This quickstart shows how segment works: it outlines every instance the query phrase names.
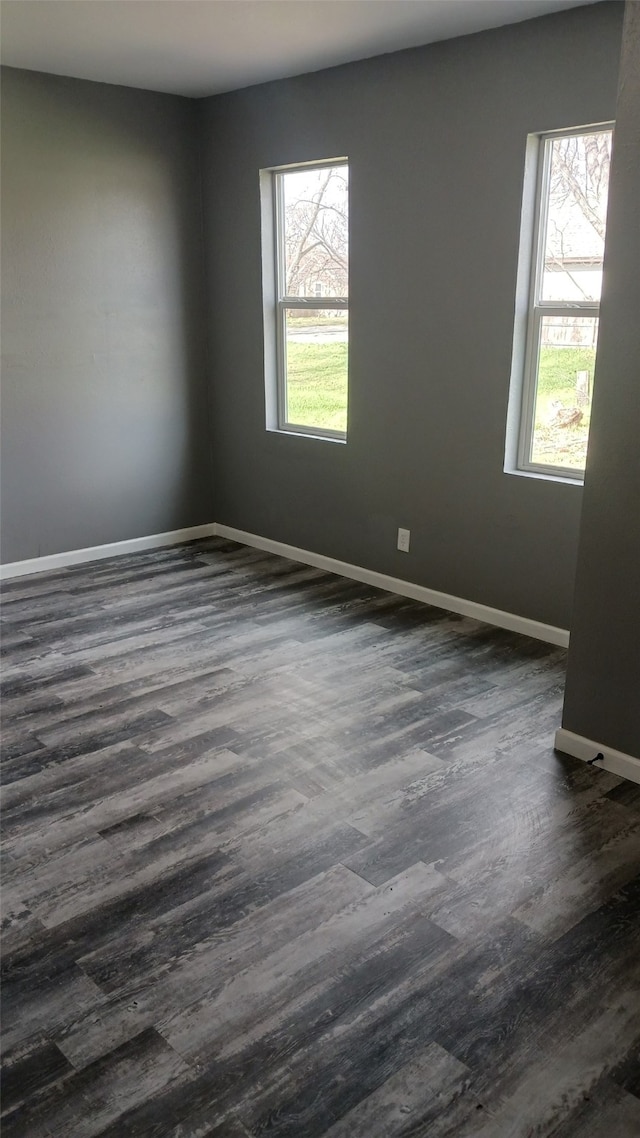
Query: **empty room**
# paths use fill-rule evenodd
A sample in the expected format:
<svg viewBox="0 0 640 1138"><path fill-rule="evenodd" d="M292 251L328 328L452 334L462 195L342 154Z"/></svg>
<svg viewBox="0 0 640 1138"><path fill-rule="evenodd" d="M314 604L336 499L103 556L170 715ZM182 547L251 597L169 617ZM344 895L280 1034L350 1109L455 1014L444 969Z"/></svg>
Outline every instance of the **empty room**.
<svg viewBox="0 0 640 1138"><path fill-rule="evenodd" d="M639 1138L640 1111L640 2L634 0L2 0L2 24L2 678L2 1138L585 1138Z"/></svg>

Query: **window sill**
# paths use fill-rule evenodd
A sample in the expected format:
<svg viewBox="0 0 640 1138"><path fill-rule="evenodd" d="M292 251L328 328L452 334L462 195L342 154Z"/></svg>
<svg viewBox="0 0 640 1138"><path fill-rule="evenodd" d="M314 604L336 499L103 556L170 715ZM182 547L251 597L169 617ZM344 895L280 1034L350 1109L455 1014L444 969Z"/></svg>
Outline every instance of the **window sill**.
<svg viewBox="0 0 640 1138"><path fill-rule="evenodd" d="M341 437L298 430L298 431L286 428L272 427L267 427L266 430L270 434L299 439L343 445L347 444L347 436Z"/></svg>
<svg viewBox="0 0 640 1138"><path fill-rule="evenodd" d="M524 478L547 482L549 481L582 488L584 484L584 474L579 478L552 472L546 472L522 469L510 467L505 467L503 472L508 475L512 475Z"/></svg>

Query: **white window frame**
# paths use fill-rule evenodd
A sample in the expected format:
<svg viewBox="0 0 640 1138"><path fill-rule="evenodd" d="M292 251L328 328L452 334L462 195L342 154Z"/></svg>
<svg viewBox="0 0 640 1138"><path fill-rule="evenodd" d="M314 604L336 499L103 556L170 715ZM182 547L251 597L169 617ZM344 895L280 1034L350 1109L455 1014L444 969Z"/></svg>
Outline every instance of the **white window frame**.
<svg viewBox="0 0 640 1138"><path fill-rule="evenodd" d="M517 469L524 472L570 479L580 483L584 481L584 469L532 462L531 458L535 419L541 324L544 317L553 316L582 315L599 319L600 302L574 300L566 302L547 302L542 299L544 264L544 242L548 217L550 174L552 144L555 139L590 134L614 129L613 121L546 132L535 136L537 143L535 196L533 216L534 220L528 307L517 453Z"/></svg>
<svg viewBox="0 0 640 1138"><path fill-rule="evenodd" d="M284 176L302 170L349 166L348 158L343 157L274 168L266 172L270 175L273 210L273 246L275 281L276 422L272 429L288 433L345 442L348 432L289 422L287 417L286 332L286 313L288 309L313 310L325 309L349 311L349 297L326 296L318 297L291 296L286 293L286 282L284 212Z"/></svg>

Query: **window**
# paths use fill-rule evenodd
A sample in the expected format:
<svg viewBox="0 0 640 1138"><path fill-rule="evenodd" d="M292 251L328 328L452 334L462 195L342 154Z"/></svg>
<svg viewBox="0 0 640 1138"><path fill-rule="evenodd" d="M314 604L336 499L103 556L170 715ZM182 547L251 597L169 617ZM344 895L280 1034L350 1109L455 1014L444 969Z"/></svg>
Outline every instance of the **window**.
<svg viewBox="0 0 640 1138"><path fill-rule="evenodd" d="M608 125L537 136L534 141L537 152L533 242L528 291L524 354L520 361L516 381L522 384L517 467L522 470L582 479L585 467L596 351L604 249L612 128Z"/></svg>
<svg viewBox="0 0 640 1138"><path fill-rule="evenodd" d="M272 242L265 242L265 341L268 425L273 429L342 440L346 439L348 382L348 166L345 158L331 161L268 171L263 174L263 206L266 194L272 213ZM275 281L275 288L269 286L268 275Z"/></svg>

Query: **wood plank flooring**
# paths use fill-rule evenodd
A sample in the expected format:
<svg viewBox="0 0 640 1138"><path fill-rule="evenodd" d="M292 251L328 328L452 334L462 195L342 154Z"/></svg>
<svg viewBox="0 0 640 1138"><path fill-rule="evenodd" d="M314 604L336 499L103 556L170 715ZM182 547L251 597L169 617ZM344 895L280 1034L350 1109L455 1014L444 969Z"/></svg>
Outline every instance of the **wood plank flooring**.
<svg viewBox="0 0 640 1138"><path fill-rule="evenodd" d="M562 707L563 651L217 539L18 579L5 585L3 613L3 1138L530 1138L638 1138L640 1130L640 788L551 751Z"/></svg>

